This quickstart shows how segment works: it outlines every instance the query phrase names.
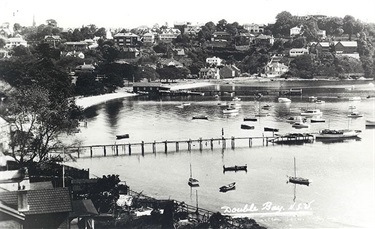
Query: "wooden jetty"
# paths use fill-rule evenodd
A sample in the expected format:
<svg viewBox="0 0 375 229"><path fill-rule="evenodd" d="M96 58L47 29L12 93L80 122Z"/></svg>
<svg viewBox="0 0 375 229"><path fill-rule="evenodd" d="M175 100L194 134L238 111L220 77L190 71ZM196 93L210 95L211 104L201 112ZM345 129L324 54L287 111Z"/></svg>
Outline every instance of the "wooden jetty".
<svg viewBox="0 0 375 229"><path fill-rule="evenodd" d="M80 158L113 156L130 155L134 154L137 155L141 154L143 156L147 153L152 153L163 152L166 154L169 152L178 152L181 150L185 150L189 151L196 150L202 151L203 150L211 150L219 148L223 150L227 149L227 147L233 150L236 148L236 142L243 143L238 147L253 147L253 143L256 142L256 146L267 146L270 144L278 143L279 136L266 136L264 135L260 137L235 137L207 138L205 139L201 138L193 140L194 139L182 140L170 140L162 141L144 142L144 141L133 143L129 142L127 143L100 145L81 146L75 147L57 148L52 151L51 154L57 153L61 155L63 151L73 157ZM312 141L315 139L313 135L305 136L304 139ZM287 141L294 142L295 138L284 139Z"/></svg>

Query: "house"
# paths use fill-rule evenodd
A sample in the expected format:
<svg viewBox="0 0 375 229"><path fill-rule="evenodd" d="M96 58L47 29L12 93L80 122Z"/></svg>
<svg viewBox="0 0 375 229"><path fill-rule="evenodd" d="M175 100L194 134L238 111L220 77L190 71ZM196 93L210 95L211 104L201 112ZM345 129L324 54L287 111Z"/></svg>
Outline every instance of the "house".
<svg viewBox="0 0 375 229"><path fill-rule="evenodd" d="M201 68L198 74L198 77L201 79L220 79L219 69L217 68Z"/></svg>
<svg viewBox="0 0 375 229"><path fill-rule="evenodd" d="M318 53L329 52L331 51L331 46L330 42L319 42L315 45L315 49L317 53L318 55Z"/></svg>
<svg viewBox="0 0 375 229"><path fill-rule="evenodd" d="M326 30L318 30L317 33L318 37L322 39L325 39L326 37Z"/></svg>
<svg viewBox="0 0 375 229"><path fill-rule="evenodd" d="M138 35L131 33L119 33L115 35L114 36L114 40L117 46L122 48L123 47L134 47L139 45L140 38Z"/></svg>
<svg viewBox="0 0 375 229"><path fill-rule="evenodd" d="M231 36L230 34L224 31L217 31L213 33L211 37L211 41L214 41L225 42L230 40Z"/></svg>
<svg viewBox="0 0 375 229"><path fill-rule="evenodd" d="M290 36L292 37L298 35L300 35L302 30L302 28L298 26L291 28L290 31Z"/></svg>
<svg viewBox="0 0 375 229"><path fill-rule="evenodd" d="M159 61L160 65L164 67L171 67L173 66L179 68L183 67L183 64L178 61L173 59L174 58L161 58Z"/></svg>
<svg viewBox="0 0 375 229"><path fill-rule="evenodd" d="M168 28L170 29L163 29L159 35L158 37L160 42L169 43L170 43L175 39L181 34L181 31L178 29Z"/></svg>
<svg viewBox="0 0 375 229"><path fill-rule="evenodd" d="M334 44L336 54L350 54L357 53L357 41L337 41L339 42L334 42L335 46Z"/></svg>
<svg viewBox="0 0 375 229"><path fill-rule="evenodd" d="M219 58L214 56L215 57L206 58L206 63L210 66L220 66L222 62L222 59Z"/></svg>
<svg viewBox="0 0 375 229"><path fill-rule="evenodd" d="M61 40L60 36L56 35L47 35L44 37L44 41L49 44L51 45L49 46L56 47L56 45L60 44Z"/></svg>
<svg viewBox="0 0 375 229"><path fill-rule="evenodd" d="M267 77L278 77L289 71L289 67L282 63L278 62L270 62L270 63L266 65L265 69L265 73Z"/></svg>
<svg viewBox="0 0 375 229"><path fill-rule="evenodd" d="M83 41L78 41L80 42L65 42L64 45L66 47L66 51L83 51L88 49L88 45L87 43Z"/></svg>
<svg viewBox="0 0 375 229"><path fill-rule="evenodd" d="M0 228L9 228L10 224L14 228L69 228L69 214L72 210L72 204L69 189L67 188L55 188L53 189L25 190L21 190L6 192L0 192Z"/></svg>
<svg viewBox="0 0 375 229"><path fill-rule="evenodd" d="M153 33L149 32L144 34L143 33L142 39L143 43L150 44L156 43L155 42L155 35Z"/></svg>
<svg viewBox="0 0 375 229"><path fill-rule="evenodd" d="M173 51L175 56L185 56L185 52L184 48L174 48Z"/></svg>
<svg viewBox="0 0 375 229"><path fill-rule="evenodd" d="M256 24L252 23L250 24L244 24L243 27L245 29L249 32L252 33L257 33L255 34L263 33L264 31L265 25L263 24Z"/></svg>
<svg viewBox="0 0 375 229"><path fill-rule="evenodd" d="M272 36L268 35L261 34L259 35L255 38L254 42L259 44L260 43L265 44L269 44L273 45L274 41L274 37L271 35Z"/></svg>
<svg viewBox="0 0 375 229"><path fill-rule="evenodd" d="M239 77L240 75L240 71L236 66L232 65L225 65L220 69L219 74L221 79L232 78Z"/></svg>
<svg viewBox="0 0 375 229"><path fill-rule="evenodd" d="M95 71L95 66L94 66L91 64L85 64L85 63L82 65L80 65L75 68L75 72L78 73L86 72L91 73Z"/></svg>
<svg viewBox="0 0 375 229"><path fill-rule="evenodd" d="M11 49L18 46L22 45L22 46L26 47L28 46L27 41L22 38L22 36L18 35L16 37L12 37L7 39L6 41L5 48L10 49Z"/></svg>
<svg viewBox="0 0 375 229"><path fill-rule="evenodd" d="M136 93L144 92L145 93L154 94L158 94L160 91L165 90L170 90L170 86L165 85L161 83L157 83L151 82L153 83L146 82L148 83L143 82L133 83L133 91Z"/></svg>
<svg viewBox="0 0 375 229"><path fill-rule="evenodd" d="M305 48L293 48L289 50L289 55L290 57L294 57L304 55L309 53L309 50Z"/></svg>

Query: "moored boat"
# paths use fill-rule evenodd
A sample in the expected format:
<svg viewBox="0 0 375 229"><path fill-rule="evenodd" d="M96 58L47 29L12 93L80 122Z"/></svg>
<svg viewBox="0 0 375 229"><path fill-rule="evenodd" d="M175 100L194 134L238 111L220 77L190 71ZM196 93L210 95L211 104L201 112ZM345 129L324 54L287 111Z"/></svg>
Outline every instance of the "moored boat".
<svg viewBox="0 0 375 229"><path fill-rule="evenodd" d="M347 129L340 130L328 129L324 129L320 131L319 132L316 136L315 135L316 139L336 139L353 138L358 137L359 133L358 131Z"/></svg>
<svg viewBox="0 0 375 229"><path fill-rule="evenodd" d="M305 123L301 121L302 122L296 122L292 124L292 127L297 128L309 128L310 127L309 124Z"/></svg>
<svg viewBox="0 0 375 229"><path fill-rule="evenodd" d="M296 160L294 157L294 176L289 176L289 181L290 183L306 185L309 186L310 182L309 179L300 177L297 177L296 170Z"/></svg>
<svg viewBox="0 0 375 229"><path fill-rule="evenodd" d="M357 111L353 111L347 116L350 118L356 118L363 117L363 114L361 114Z"/></svg>
<svg viewBox="0 0 375 229"><path fill-rule="evenodd" d="M233 166L225 167L223 164L223 172L230 171L240 171L240 170L248 172L247 171L247 166L248 165L240 166L235 165L237 166Z"/></svg>
<svg viewBox="0 0 375 229"><path fill-rule="evenodd" d="M365 125L368 127L375 127L375 120L366 120Z"/></svg>
<svg viewBox="0 0 375 229"><path fill-rule="evenodd" d="M227 185L221 186L219 189L220 192L226 192L232 190L234 190L236 186L235 185L236 183L234 182L232 183L231 183Z"/></svg>
<svg viewBox="0 0 375 229"><path fill-rule="evenodd" d="M280 130L276 128L264 127L264 131L267 132L277 132Z"/></svg>
<svg viewBox="0 0 375 229"><path fill-rule="evenodd" d="M196 119L208 120L208 116L204 115L196 115L198 116L193 116L192 118L193 120Z"/></svg>
<svg viewBox="0 0 375 229"><path fill-rule="evenodd" d="M302 121L300 122L305 121L307 120L305 119L301 116L292 116L290 117L285 121L292 124L296 122L299 122Z"/></svg>
<svg viewBox="0 0 375 229"><path fill-rule="evenodd" d="M252 122L257 121L257 118L245 118L242 120L247 121L254 121Z"/></svg>
<svg viewBox="0 0 375 229"><path fill-rule="evenodd" d="M234 107L231 107L227 108L222 111L224 115L225 114L230 114L237 113L240 111L236 108Z"/></svg>
<svg viewBox="0 0 375 229"><path fill-rule="evenodd" d="M307 117L316 116L320 116L324 114L322 113L324 112L320 111L320 109L309 109L300 113L301 116L309 116Z"/></svg>
<svg viewBox="0 0 375 229"><path fill-rule="evenodd" d="M316 100L315 103L318 104L324 104L326 102L322 100Z"/></svg>
<svg viewBox="0 0 375 229"><path fill-rule="evenodd" d="M256 127L252 126L245 124L241 124L241 129L253 129Z"/></svg>
<svg viewBox="0 0 375 229"><path fill-rule="evenodd" d="M357 96L353 97L351 97L350 96L349 101L361 101L361 97Z"/></svg>
<svg viewBox="0 0 375 229"><path fill-rule="evenodd" d="M129 134L125 134L121 135L116 135L116 138L117 140L129 138Z"/></svg>
<svg viewBox="0 0 375 229"><path fill-rule="evenodd" d="M312 117L310 120L311 123L320 123L325 122L325 119L321 118L323 117L317 116L316 117Z"/></svg>
<svg viewBox="0 0 375 229"><path fill-rule="evenodd" d="M281 103L290 103L291 101L291 100L287 98L281 98L283 97L279 98L278 97L278 102Z"/></svg>

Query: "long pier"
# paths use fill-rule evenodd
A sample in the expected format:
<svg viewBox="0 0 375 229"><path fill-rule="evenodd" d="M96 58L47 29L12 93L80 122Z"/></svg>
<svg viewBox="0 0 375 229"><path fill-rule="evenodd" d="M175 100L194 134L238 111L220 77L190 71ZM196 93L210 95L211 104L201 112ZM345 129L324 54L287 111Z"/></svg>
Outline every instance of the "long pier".
<svg viewBox="0 0 375 229"><path fill-rule="evenodd" d="M186 150L188 151L197 150L201 151L206 150L213 150L219 148L223 150L229 148L233 150L236 148L236 143L243 143L239 146L252 148L254 144L257 146L267 146L270 144L278 144L277 140L280 139L280 136L266 136L264 135L260 137L237 137L205 138L182 140L171 140L147 142L142 141L134 143L128 142L129 143L112 144L100 145L80 146L55 149L55 153L64 153L78 158L115 156L128 155L132 155L134 154L143 156L147 153L155 154L158 152L162 152L166 154L170 152L178 152L181 150ZM311 142L315 139L313 135L305 136L300 139L293 138L284 140L294 142L297 140L303 140L307 142Z"/></svg>

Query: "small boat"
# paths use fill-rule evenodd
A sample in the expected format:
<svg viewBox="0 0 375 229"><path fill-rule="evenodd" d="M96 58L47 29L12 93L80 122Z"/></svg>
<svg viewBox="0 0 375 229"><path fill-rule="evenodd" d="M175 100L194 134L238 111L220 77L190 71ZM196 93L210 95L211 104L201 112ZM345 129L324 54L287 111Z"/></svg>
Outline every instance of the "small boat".
<svg viewBox="0 0 375 229"><path fill-rule="evenodd" d="M358 137L359 132L354 130L347 129L341 130L328 129L324 129L320 131L319 132L316 136L316 139L341 139L350 138L354 138Z"/></svg>
<svg viewBox="0 0 375 229"><path fill-rule="evenodd" d="M357 118L362 117L364 116L357 111L353 111L347 116L350 118Z"/></svg>
<svg viewBox="0 0 375 229"><path fill-rule="evenodd" d="M349 101L361 101L361 97L357 96L355 97L353 97L349 98Z"/></svg>
<svg viewBox="0 0 375 229"><path fill-rule="evenodd" d="M219 189L220 192L226 192L232 190L236 189L235 188L235 184L237 183L234 182L232 183L231 183L227 185L221 186Z"/></svg>
<svg viewBox="0 0 375 229"><path fill-rule="evenodd" d="M199 187L199 181L196 179L192 177L192 168L190 163L190 177L188 181L188 185L192 187Z"/></svg>
<svg viewBox="0 0 375 229"><path fill-rule="evenodd" d="M325 119L324 119L319 116L315 116L317 117L312 117L310 120L311 123L320 123L325 122Z"/></svg>
<svg viewBox="0 0 375 229"><path fill-rule="evenodd" d="M294 157L294 176L289 176L289 182L295 184L300 184L309 186L310 182L309 179L304 178L300 177L297 177L296 170L296 160Z"/></svg>
<svg viewBox="0 0 375 229"><path fill-rule="evenodd" d="M307 120L301 116L292 116L290 117L285 121L292 124L296 122L301 122L299 121L303 122L301 121L305 122Z"/></svg>
<svg viewBox="0 0 375 229"><path fill-rule="evenodd" d="M182 103L182 106L186 107L184 106L190 106L192 104L190 103Z"/></svg>
<svg viewBox="0 0 375 229"><path fill-rule="evenodd" d="M292 127L300 129L303 128L309 128L310 127L309 124L302 122L294 122L296 123L292 124Z"/></svg>
<svg viewBox="0 0 375 229"><path fill-rule="evenodd" d="M238 103L230 103L228 107L235 108L241 108L242 105Z"/></svg>
<svg viewBox="0 0 375 229"><path fill-rule="evenodd" d="M198 116L193 116L192 118L193 120L196 119L208 120L208 116L204 115L196 115Z"/></svg>
<svg viewBox="0 0 375 229"><path fill-rule="evenodd" d="M308 99L310 102L313 102L317 101L317 97L313 96L309 96Z"/></svg>
<svg viewBox="0 0 375 229"><path fill-rule="evenodd" d="M241 99L237 97L235 97L231 100L234 101L241 101Z"/></svg>
<svg viewBox="0 0 375 229"><path fill-rule="evenodd" d="M240 170L248 172L247 171L247 165L241 166L235 166L225 167L223 164L223 172L229 171L233 171L237 172L235 171L240 171Z"/></svg>
<svg viewBox="0 0 375 229"><path fill-rule="evenodd" d="M286 98L278 98L278 102L281 103L289 103L292 101L290 99Z"/></svg>
<svg viewBox="0 0 375 229"><path fill-rule="evenodd" d="M234 107L230 107L223 110L224 115L225 114L228 114L237 113L240 111L236 108Z"/></svg>
<svg viewBox="0 0 375 229"><path fill-rule="evenodd" d="M280 130L275 128L264 127L264 131L267 132L277 132Z"/></svg>
<svg viewBox="0 0 375 229"><path fill-rule="evenodd" d="M248 125L244 124L241 124L241 129L253 129L256 127Z"/></svg>
<svg viewBox="0 0 375 229"><path fill-rule="evenodd" d="M117 140L129 138L129 134L125 134L121 135L116 135L116 138Z"/></svg>
<svg viewBox="0 0 375 229"><path fill-rule="evenodd" d="M267 104L263 106L262 105L262 109L268 110L269 109L273 106L268 104Z"/></svg>
<svg viewBox="0 0 375 229"><path fill-rule="evenodd" d="M366 120L365 125L368 127L375 127L375 120Z"/></svg>
<svg viewBox="0 0 375 229"><path fill-rule="evenodd" d="M183 106L182 104L175 107L182 109L183 107L184 109L184 104Z"/></svg>
<svg viewBox="0 0 375 229"><path fill-rule="evenodd" d="M322 113L319 109L309 109L305 111L300 113L301 116L321 116L323 115L323 111Z"/></svg>
<svg viewBox="0 0 375 229"><path fill-rule="evenodd" d="M326 102L322 100L316 100L315 103L318 104L324 104Z"/></svg>
<svg viewBox="0 0 375 229"><path fill-rule="evenodd" d="M257 121L257 118L245 118L242 120L247 121Z"/></svg>

